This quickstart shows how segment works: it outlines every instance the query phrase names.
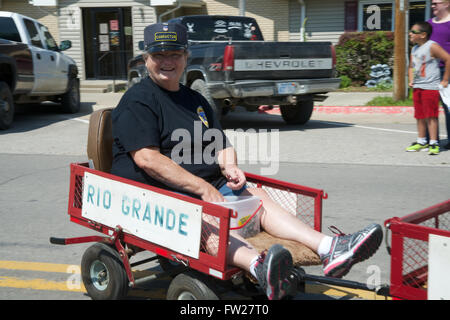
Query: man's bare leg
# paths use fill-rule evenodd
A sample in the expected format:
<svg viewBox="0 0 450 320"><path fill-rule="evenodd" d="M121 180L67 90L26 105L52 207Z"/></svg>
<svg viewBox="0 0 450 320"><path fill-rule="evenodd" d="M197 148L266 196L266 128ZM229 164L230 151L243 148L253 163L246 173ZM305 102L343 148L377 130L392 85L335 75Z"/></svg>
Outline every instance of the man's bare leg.
<svg viewBox="0 0 450 320"><path fill-rule="evenodd" d="M253 195L258 197L263 201L264 207L264 211L261 217L261 226L265 231L273 236L284 239L296 241L305 245L314 251L317 252L320 243L325 236L325 235L315 230L290 213L285 210L278 204L271 199L265 191L260 188L248 188L240 195L245 196Z"/></svg>

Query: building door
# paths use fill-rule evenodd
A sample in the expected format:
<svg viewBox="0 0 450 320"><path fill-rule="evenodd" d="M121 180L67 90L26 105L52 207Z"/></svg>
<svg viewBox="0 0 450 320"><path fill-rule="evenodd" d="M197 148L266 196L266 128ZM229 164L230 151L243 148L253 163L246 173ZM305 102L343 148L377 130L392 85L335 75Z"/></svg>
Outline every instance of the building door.
<svg viewBox="0 0 450 320"><path fill-rule="evenodd" d="M131 8L83 8L83 24L86 77L88 79L127 79L127 61L133 57L132 42Z"/></svg>

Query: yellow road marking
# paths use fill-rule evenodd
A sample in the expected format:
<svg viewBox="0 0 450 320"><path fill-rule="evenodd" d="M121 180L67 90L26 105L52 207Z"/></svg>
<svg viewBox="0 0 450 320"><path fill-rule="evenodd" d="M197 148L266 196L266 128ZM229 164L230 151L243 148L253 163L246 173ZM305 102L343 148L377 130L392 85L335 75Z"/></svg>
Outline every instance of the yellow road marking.
<svg viewBox="0 0 450 320"><path fill-rule="evenodd" d="M72 273L80 273L80 268L76 265L59 264L49 263L33 262L15 261L0 261L0 269L23 270L38 271L49 272Z"/></svg>
<svg viewBox="0 0 450 320"><path fill-rule="evenodd" d="M86 292L86 291L82 283L78 286L74 286L74 288L69 288L67 282L59 282L42 279L34 279L26 280L13 277L0 277L0 287L21 288L37 290L54 290L58 291L81 292Z"/></svg>
<svg viewBox="0 0 450 320"><path fill-rule="evenodd" d="M23 279L12 277L0 276L0 287L19 288L37 290L58 291L77 292L86 293L86 290L81 280L80 273L80 265L59 264L35 262L15 261L0 261L0 269L49 272L65 273L69 274L77 274L66 281L54 281L43 279ZM153 299L160 299L165 297L165 289L158 289L149 291L132 289L131 296L136 297L145 297ZM147 270L133 270L133 273L136 278L142 277L154 274L154 272Z"/></svg>

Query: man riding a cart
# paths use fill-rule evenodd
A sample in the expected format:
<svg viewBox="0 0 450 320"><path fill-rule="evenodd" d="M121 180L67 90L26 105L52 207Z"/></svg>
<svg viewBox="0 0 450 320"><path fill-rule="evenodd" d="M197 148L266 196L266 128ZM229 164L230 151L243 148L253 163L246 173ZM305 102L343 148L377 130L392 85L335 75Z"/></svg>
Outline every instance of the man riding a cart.
<svg viewBox="0 0 450 320"><path fill-rule="evenodd" d="M237 165L236 152L227 139L210 105L202 95L181 84L180 80L187 65L188 51L187 31L184 26L174 23L156 23L145 28L144 35L145 50L144 59L149 76L127 90L116 108L112 111L113 157L111 172L114 175L193 197L203 201L216 203L225 201L227 196L258 197L262 202L261 214L256 216L265 232L279 238L295 241L306 246L319 255L326 276L340 278L347 274L353 265L370 257L375 253L382 241L382 227L377 224L372 224L357 232L347 235L328 236L312 228L287 211L261 188L250 186L244 173ZM244 237L231 230L228 240L227 263L253 274L269 299L281 299L287 294L289 285L288 277L293 267L291 252L279 244L272 245L266 253L259 253ZM219 237L217 220L203 216L202 224L209 225L209 236L202 240L207 251L214 251L214 245Z"/></svg>

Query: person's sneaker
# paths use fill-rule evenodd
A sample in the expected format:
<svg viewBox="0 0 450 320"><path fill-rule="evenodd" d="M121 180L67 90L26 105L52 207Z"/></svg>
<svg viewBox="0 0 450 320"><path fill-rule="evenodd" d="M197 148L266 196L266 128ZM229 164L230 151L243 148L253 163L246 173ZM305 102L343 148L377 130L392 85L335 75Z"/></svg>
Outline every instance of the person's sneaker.
<svg viewBox="0 0 450 320"><path fill-rule="evenodd" d="M323 269L325 276L340 278L346 275L354 264L365 260L372 256L376 252L382 241L383 234L382 227L378 224L372 224L360 231L349 235L340 235L333 237L331 248L328 253L323 255L320 257L323 264Z"/></svg>
<svg viewBox="0 0 450 320"><path fill-rule="evenodd" d="M265 255L263 254L259 256L257 263L255 267L256 278L266 294L269 300L280 300L287 294L290 288L290 284L287 278L290 274L293 266L292 257L289 251L280 245L276 244L269 249Z"/></svg>
<svg viewBox="0 0 450 320"><path fill-rule="evenodd" d="M428 148L428 144L421 144L417 142L413 142L410 146L406 148L406 151L409 152L415 152L423 150L424 152Z"/></svg>
<svg viewBox="0 0 450 320"><path fill-rule="evenodd" d="M440 151L440 148L438 144L432 144L431 146L430 144L428 151L429 155L438 155Z"/></svg>

